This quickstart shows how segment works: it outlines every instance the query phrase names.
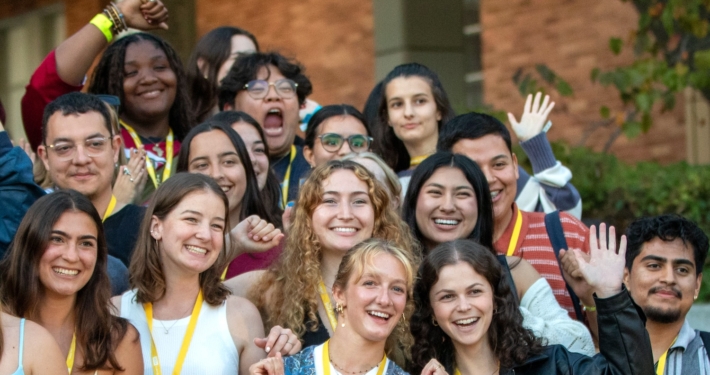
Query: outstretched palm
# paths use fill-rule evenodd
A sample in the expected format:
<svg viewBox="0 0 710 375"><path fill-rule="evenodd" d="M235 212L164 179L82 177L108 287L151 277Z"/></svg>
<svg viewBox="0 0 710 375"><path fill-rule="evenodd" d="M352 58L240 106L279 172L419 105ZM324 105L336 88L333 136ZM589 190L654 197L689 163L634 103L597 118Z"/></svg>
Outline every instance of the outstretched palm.
<svg viewBox="0 0 710 375"><path fill-rule="evenodd" d="M604 298L612 296L620 292L622 283L625 264L626 242L626 237L622 235L618 251L616 251L617 246L615 229L612 225L609 229L609 240L607 244L606 226L603 222L600 226L599 242L597 238L595 225L590 228L590 256L588 261L584 259L580 250L574 250L575 255L579 264L579 271L586 281L593 289L598 297Z"/></svg>

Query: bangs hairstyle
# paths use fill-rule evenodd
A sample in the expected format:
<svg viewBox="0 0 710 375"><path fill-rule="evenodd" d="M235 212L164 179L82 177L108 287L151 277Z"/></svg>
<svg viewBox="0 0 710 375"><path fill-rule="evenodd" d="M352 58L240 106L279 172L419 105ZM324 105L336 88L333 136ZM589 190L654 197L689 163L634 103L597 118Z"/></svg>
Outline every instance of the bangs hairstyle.
<svg viewBox="0 0 710 375"><path fill-rule="evenodd" d="M377 182L370 172L354 161L333 160L314 169L300 189L299 197L293 210L290 232L297 235L288 235L283 253L250 292L250 300L255 301L262 314L267 331L276 324L291 329L299 338L308 330L316 332L318 324L319 285L321 278L322 247L313 227L312 218L314 210L321 204L323 197L323 184L335 171L342 170L350 171L360 180L367 184L369 197L374 213L373 237L389 241L399 248L408 251L414 259L418 259L420 253L413 240L409 231L390 204L389 196L383 185Z"/></svg>
<svg viewBox="0 0 710 375"><path fill-rule="evenodd" d="M247 113L240 111L222 111L209 118L209 122L221 122L234 129L232 126L236 123L242 122L251 125L258 133L263 144L264 153L269 163L269 169L265 172L267 175L265 186L261 189L260 194L263 200L263 204L269 211L272 216L263 218L279 228L283 228L282 217L283 210L279 206L280 202L281 192L280 182L271 167L271 157L263 130L258 122Z"/></svg>
<svg viewBox="0 0 710 375"><path fill-rule="evenodd" d="M443 124L447 123L455 114L447 95L437 74L426 66L416 63L409 63L397 66L388 74L382 82L381 93L377 114L377 119L373 127L374 151L382 156L396 173L410 168L410 157L403 143L395 134L390 122L388 112L388 99L386 94L388 83L397 78L419 77L428 83L437 108L441 115L441 119L436 123L440 131ZM376 89L370 95L376 95Z"/></svg>
<svg viewBox="0 0 710 375"><path fill-rule="evenodd" d="M494 117L486 114L471 112L472 113L463 114L455 117L446 123L440 130L437 146L437 150L442 151L452 151L454 145L461 140L470 139L478 139L488 135L496 135L501 137L504 141L510 153L512 154L511 136L510 133L504 124Z"/></svg>
<svg viewBox="0 0 710 375"><path fill-rule="evenodd" d="M522 363L531 356L542 353L543 349L541 339L535 337L533 333L522 326L523 318L519 310L516 297L511 290L503 269L491 249L470 240L458 240L444 243L432 249L419 266L417 281L414 288L414 312L411 319L410 329L415 343L412 348L412 358L407 371L413 374L420 372L433 357L442 364L448 373L453 373L456 367L455 358L455 348L451 339L440 327L433 324L434 315L430 299L430 291L438 281L443 267L463 262L472 267L475 272L484 277L491 286L494 306L494 311L491 322L485 337L499 360L501 368L509 368Z"/></svg>
<svg viewBox="0 0 710 375"><path fill-rule="evenodd" d="M224 110L225 103L233 104L239 91L244 90L245 85L249 82L256 79L261 68L267 68L268 74L266 80L270 78L272 66L276 68L284 77L293 80L297 85L296 92L299 104L304 104L306 99L312 92L312 85L310 81L304 73L304 69L297 61L287 58L276 52L256 52L258 53L240 56L235 62L226 77L222 80L218 96L220 110Z"/></svg>
<svg viewBox="0 0 710 375"><path fill-rule="evenodd" d="M187 88L186 74L181 61L177 53L168 42L157 36L151 34L140 32L122 37L108 46L94 69L88 92L94 94L104 94L118 96L122 104L126 103L124 91L125 69L124 71L126 50L131 44L147 41L164 52L171 68L176 77L176 95L169 112L169 125L178 140L182 141L190 129L195 124L190 104ZM119 115L125 114L125 104L120 107Z"/></svg>
<svg viewBox="0 0 710 375"><path fill-rule="evenodd" d="M111 315L109 304L111 290L107 267L108 252L101 219L94 206L88 198L73 190L61 190L41 197L31 206L20 224L10 249L0 264L0 293L3 307L10 314L36 321L39 319L40 300L44 297L44 288L39 275L39 263L50 242L54 226L64 213L71 212L82 213L90 217L94 224L97 235L97 255L93 273L87 283L77 293L73 309L75 316L75 328L77 344L83 353L84 361L81 370L86 371L106 368L107 361L112 369L122 370L115 355L116 348L127 332L127 320Z"/></svg>
<svg viewBox="0 0 710 375"><path fill-rule="evenodd" d="M258 184L251 160L245 145L242 139L236 131L224 123L213 121L208 121L197 126L190 131L182 143L178 157L177 168L178 172L189 172L191 143L195 137L201 134L216 131L220 131L224 133L231 142L240 161L245 171L246 181L246 187L242 201L239 216L241 221L252 215L256 215L265 220L272 222L273 213L266 209L260 195ZM239 223L231 223L236 226Z"/></svg>
<svg viewBox="0 0 710 375"><path fill-rule="evenodd" d="M447 152L437 152L426 159L414 170L405 197L402 209L402 217L412 231L415 238L423 245L427 242L418 225L416 219L416 203L424 185L436 171L442 168L454 168L460 170L474 189L478 214L473 231L465 238L478 242L488 249L493 249L493 233L494 229L493 210L487 179L476 163L464 155Z"/></svg>
<svg viewBox="0 0 710 375"><path fill-rule="evenodd" d="M214 29L203 36L196 44L188 61L187 70L188 87L193 101L192 105L198 121L205 121L210 112L217 104L217 92L219 84L217 80L219 71L222 66L231 56L231 41L233 36L241 35L251 39L258 53L259 45L254 35L248 31L241 28L229 26L223 26ZM204 66L200 70L200 60Z"/></svg>
<svg viewBox="0 0 710 375"><path fill-rule="evenodd" d="M142 222L138 239L131 260L129 271L131 288L136 289L136 301L140 303L155 302L159 300L164 296L166 289L166 280L160 254L160 247L155 239L151 236L150 229L153 216L162 222L186 196L194 192L211 192L223 201L225 213L225 226L223 232L223 237L229 232L228 200L225 194L213 179L204 175L192 173L178 173L164 182L156 191L152 201L147 210ZM214 264L199 275L199 282L205 301L211 305L216 306L225 301L230 292L221 282L221 276L228 263L226 253L223 248Z"/></svg>
<svg viewBox="0 0 710 375"><path fill-rule="evenodd" d="M330 105L324 106L316 112L311 118L308 123L304 141L305 145L312 149L314 148L315 141L316 137L322 133L319 129L321 124L325 121L333 117L341 116L342 117L351 116L359 121L364 126L367 136L371 135L367 122L363 114L354 107L347 104L340 104L336 105Z"/></svg>
<svg viewBox="0 0 710 375"><path fill-rule="evenodd" d="M407 301L404 312L404 316L411 316L413 309L412 292L415 268L418 261L411 252L401 248L390 242L381 239L371 238L360 243L347 251L340 264L333 287L346 291L350 281L356 283L361 279L367 268L378 268L373 259L378 255L383 254L390 255L399 261L404 268L407 291ZM390 334L386 341L385 350L388 356L393 360L403 363L409 358L403 354L408 353L413 344L406 320L400 317L395 329Z"/></svg>

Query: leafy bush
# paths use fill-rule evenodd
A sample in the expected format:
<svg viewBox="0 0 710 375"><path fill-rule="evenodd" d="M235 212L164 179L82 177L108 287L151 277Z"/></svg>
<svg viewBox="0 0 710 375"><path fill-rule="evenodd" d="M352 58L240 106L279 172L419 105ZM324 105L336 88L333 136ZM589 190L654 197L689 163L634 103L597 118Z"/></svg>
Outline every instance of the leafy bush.
<svg viewBox="0 0 710 375"><path fill-rule="evenodd" d="M615 226L618 232L625 229L630 222L639 217L660 215L666 213L676 213L696 222L706 233L710 235L710 169L706 166L695 166L682 162L663 166L654 162L643 162L633 165L626 164L612 155L594 152L586 148L571 147L562 143L553 143L553 149L557 158L573 172L572 182L581 195L583 204L583 216L585 220L599 220ZM710 301L710 276L704 278L700 298L705 301ZM527 170L532 171L529 162L522 150L518 149L516 153L520 162ZM704 270L710 272L710 263L706 263Z"/></svg>

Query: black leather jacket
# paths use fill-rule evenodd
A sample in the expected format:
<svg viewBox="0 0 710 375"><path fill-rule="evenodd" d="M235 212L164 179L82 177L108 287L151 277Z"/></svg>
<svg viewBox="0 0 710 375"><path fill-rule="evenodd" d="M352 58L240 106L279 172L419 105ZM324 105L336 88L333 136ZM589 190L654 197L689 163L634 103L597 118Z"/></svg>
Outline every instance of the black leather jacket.
<svg viewBox="0 0 710 375"><path fill-rule="evenodd" d="M500 374L517 375L541 374L598 375L655 375L651 343L645 327L645 318L642 313L638 311L626 289L620 293L607 299L595 299L597 308L600 346L600 353L592 357L567 351L563 346L557 345L548 346L542 354L530 358L523 364L510 369L501 369Z"/></svg>

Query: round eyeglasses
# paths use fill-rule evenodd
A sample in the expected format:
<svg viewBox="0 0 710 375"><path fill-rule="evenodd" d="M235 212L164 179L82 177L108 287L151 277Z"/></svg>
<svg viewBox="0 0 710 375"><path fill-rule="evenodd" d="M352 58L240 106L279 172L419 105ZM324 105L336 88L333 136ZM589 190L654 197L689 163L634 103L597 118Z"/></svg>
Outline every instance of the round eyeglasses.
<svg viewBox="0 0 710 375"><path fill-rule="evenodd" d="M262 99L267 96L271 86L273 86L277 94L284 99L289 99L295 96L298 84L291 80L283 78L272 83L270 83L264 80L253 80L249 82L243 87L253 99Z"/></svg>
<svg viewBox="0 0 710 375"><path fill-rule="evenodd" d="M368 136L358 134L345 137L335 133L326 133L318 136L324 149L329 152L338 152L342 147L346 139L352 152L358 153L368 151L373 140L373 138Z"/></svg>

